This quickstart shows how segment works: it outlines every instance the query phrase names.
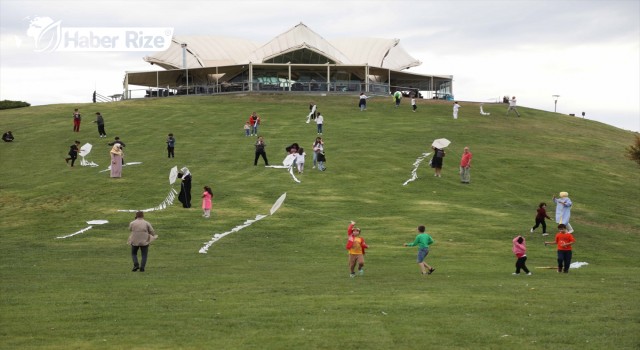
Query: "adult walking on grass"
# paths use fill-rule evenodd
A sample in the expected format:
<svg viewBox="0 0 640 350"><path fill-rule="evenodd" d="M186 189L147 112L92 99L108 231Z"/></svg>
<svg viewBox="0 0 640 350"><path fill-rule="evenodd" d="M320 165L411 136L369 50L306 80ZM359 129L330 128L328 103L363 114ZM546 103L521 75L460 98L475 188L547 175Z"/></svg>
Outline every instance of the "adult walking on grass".
<svg viewBox="0 0 640 350"><path fill-rule="evenodd" d="M135 216L135 220L129 224L130 235L128 239L128 243L131 247L131 255L133 263L133 272L139 271L144 272L146 266L149 246L151 242L155 240L157 236L151 224L144 219L144 214L142 211L138 211ZM138 251L141 250L141 262L138 261Z"/></svg>
<svg viewBox="0 0 640 350"><path fill-rule="evenodd" d="M107 136L105 130L105 126L104 119L100 112L96 112L96 120L92 122L97 123L97 127L100 139L101 138L103 138Z"/></svg>
<svg viewBox="0 0 640 350"><path fill-rule="evenodd" d="M517 260L515 265L516 269L513 275L520 275L520 270L524 271L527 275L531 275L531 273L526 266L526 262L527 258L526 253L526 245L525 238L519 235L513 239L512 251L516 256Z"/></svg>
<svg viewBox="0 0 640 350"><path fill-rule="evenodd" d="M259 136L255 144L255 151L254 166L257 166L257 164L259 157L262 157L266 166L269 166L268 162L265 147L266 149L266 144L264 140L263 136Z"/></svg>
<svg viewBox="0 0 640 350"><path fill-rule="evenodd" d="M555 237L555 241L551 242L544 242L545 246L549 244L557 244L557 251L558 273L568 273L571 264L572 256L572 246L575 242L575 239L571 233L567 232L567 227L563 224L559 224L558 227L559 231Z"/></svg>
<svg viewBox="0 0 640 350"><path fill-rule="evenodd" d="M429 253L429 246L434 243L433 239L430 235L425 232L426 228L422 225L417 228L418 233L413 243L404 243L403 246L408 247L418 246L417 263L419 266L422 274L425 275L433 273L436 269L429 265L424 261Z"/></svg>
<svg viewBox="0 0 640 350"><path fill-rule="evenodd" d="M400 104L402 97L402 93L400 91L396 91L393 95L393 96L395 103L395 108L398 108Z"/></svg>
<svg viewBox="0 0 640 350"><path fill-rule="evenodd" d="M365 241L360 235L360 229L356 227L350 227L351 233L348 237L348 241L346 247L349 252L349 261L350 277L356 277L355 269L356 263L358 266L358 275L363 277L364 273L363 266L364 268L364 260L365 250L368 246Z"/></svg>
<svg viewBox="0 0 640 350"><path fill-rule="evenodd" d="M453 119L458 119L458 113L461 106L459 105L457 101L453 103Z"/></svg>
<svg viewBox="0 0 640 350"><path fill-rule="evenodd" d="M460 165L460 170L461 182L464 184L469 184L470 182L470 169L472 157L472 153L469 151L469 147L464 147L463 156L462 154Z"/></svg>
<svg viewBox="0 0 640 350"><path fill-rule="evenodd" d="M559 199L554 195L552 199L556 204L556 223L560 224L564 224L567 228L569 233L573 233L573 229L569 222L571 214L572 202L568 196L568 192L559 192Z"/></svg>

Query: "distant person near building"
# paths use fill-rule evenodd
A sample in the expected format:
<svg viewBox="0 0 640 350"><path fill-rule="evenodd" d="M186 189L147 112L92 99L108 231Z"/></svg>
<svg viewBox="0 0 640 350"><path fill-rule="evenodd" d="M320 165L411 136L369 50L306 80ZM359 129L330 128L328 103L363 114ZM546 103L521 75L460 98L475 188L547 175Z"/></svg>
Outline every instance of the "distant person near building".
<svg viewBox="0 0 640 350"><path fill-rule="evenodd" d="M402 93L400 91L396 91L393 95L393 98L395 102L395 106L396 108L399 107L402 97Z"/></svg>
<svg viewBox="0 0 640 350"><path fill-rule="evenodd" d="M368 97L363 93L361 93L359 97L359 105L360 111L362 111L366 110L366 105Z"/></svg>
<svg viewBox="0 0 640 350"><path fill-rule="evenodd" d="M457 119L458 117L458 112L461 106L459 105L457 101L453 103L453 119Z"/></svg>

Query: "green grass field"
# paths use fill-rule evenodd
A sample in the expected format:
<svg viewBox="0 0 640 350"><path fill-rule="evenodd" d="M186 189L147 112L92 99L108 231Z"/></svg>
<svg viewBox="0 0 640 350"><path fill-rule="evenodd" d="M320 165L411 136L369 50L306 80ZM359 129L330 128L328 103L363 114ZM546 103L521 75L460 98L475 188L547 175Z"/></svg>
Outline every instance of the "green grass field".
<svg viewBox="0 0 640 350"><path fill-rule="evenodd" d="M0 111L1 130L12 130L17 141L0 145L0 218L0 348L5 349L473 349L638 349L640 345L640 172L637 164L625 158L624 149L634 141L634 134L601 123L533 109L518 108L523 117L505 116L506 105L486 104L483 109L492 116L480 116L478 104L462 102L458 121L451 118L451 102L419 100L418 113L412 113L407 98L397 110L389 97L371 98L366 112L357 110L357 96L234 95L146 99L100 104L62 104ZM193 174L193 209L183 209L178 201L167 209L145 214L160 236L151 246L146 273L132 273L127 228L134 215L116 210L152 208L162 202L170 191L169 168L188 166ZM554 246L544 247L540 231L529 233L538 203L545 201L553 218L555 208L551 196L566 190L573 201L572 220L576 239L573 260L590 264L564 275L543 267L556 265ZM284 147L296 141L308 150L306 170L297 184L285 170L253 166L253 137L245 137L242 128L252 110L263 116L259 133L265 137L270 164L280 164L285 156ZM345 246L348 221L356 219L369 246L364 277L349 278ZM304 123L310 99L316 101L325 118L324 133L328 169L323 173L311 168L311 145L317 134L314 125ZM451 139L441 178L435 178L426 161L418 168L419 178L403 187L417 158L428 150L433 138ZM415 262L416 249L401 247L414 239L417 226L423 224L436 241L427 260L437 271L422 277ZM143 164L124 167L122 179L109 179L109 143L116 135L126 143L126 161ZM288 197L278 212L218 241L204 255L197 252L214 234L226 232L259 214L268 214L273 202L285 192ZM94 144L88 159L100 167L68 167L63 160L73 140ZM512 276L515 261L510 242L517 233L527 235L529 276ZM458 164L464 145L474 154L470 186L459 183ZM200 197L204 185L212 186L215 198L212 219L201 218ZM100 139L92 119L97 110L104 115L108 139ZM55 239L88 227L87 220L104 219L110 222L67 239ZM176 136L176 159L167 159L165 140L170 131ZM81 133L72 133L72 108L83 112ZM553 220L547 221L553 234Z"/></svg>

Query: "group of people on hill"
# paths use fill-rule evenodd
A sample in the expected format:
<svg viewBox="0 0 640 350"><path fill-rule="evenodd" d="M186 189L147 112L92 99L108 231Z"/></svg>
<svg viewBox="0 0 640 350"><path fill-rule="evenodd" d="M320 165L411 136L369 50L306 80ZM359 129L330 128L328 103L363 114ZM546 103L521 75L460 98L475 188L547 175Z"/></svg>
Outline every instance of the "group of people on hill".
<svg viewBox="0 0 640 350"><path fill-rule="evenodd" d="M552 199L556 205L555 222L556 220L558 230L553 241L544 242L545 246L555 244L557 247L557 269L558 273L568 273L571 264L572 256L572 247L575 242L573 234L574 231L570 223L571 210L573 203L569 197L568 192L560 192L558 198L554 195ZM525 239L522 235L518 235L513 240L513 245L512 250L517 259L516 264L516 271L512 274L519 275L522 269L528 276L532 274L526 266L526 246ZM535 218L535 225L529 230L532 234L538 227L542 226L542 236L548 236L545 219L551 219L546 212L546 203L542 202L538 207Z"/></svg>

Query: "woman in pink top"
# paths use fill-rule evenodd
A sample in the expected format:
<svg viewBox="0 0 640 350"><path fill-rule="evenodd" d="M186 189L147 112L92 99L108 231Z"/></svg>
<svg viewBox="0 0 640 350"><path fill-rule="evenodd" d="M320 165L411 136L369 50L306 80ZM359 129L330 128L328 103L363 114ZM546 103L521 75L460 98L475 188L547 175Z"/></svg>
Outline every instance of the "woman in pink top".
<svg viewBox="0 0 640 350"><path fill-rule="evenodd" d="M202 196L203 200L202 201L203 217L208 218L210 217L210 214L212 206L212 198L213 196L211 188L209 186L205 186L204 191Z"/></svg>
<svg viewBox="0 0 640 350"><path fill-rule="evenodd" d="M527 268L525 263L527 259L526 254L526 245L524 237L519 235L513 239L513 243L512 252L516 255L517 259L516 264L516 270L512 275L520 275L521 268L527 275L531 275L531 273Z"/></svg>

